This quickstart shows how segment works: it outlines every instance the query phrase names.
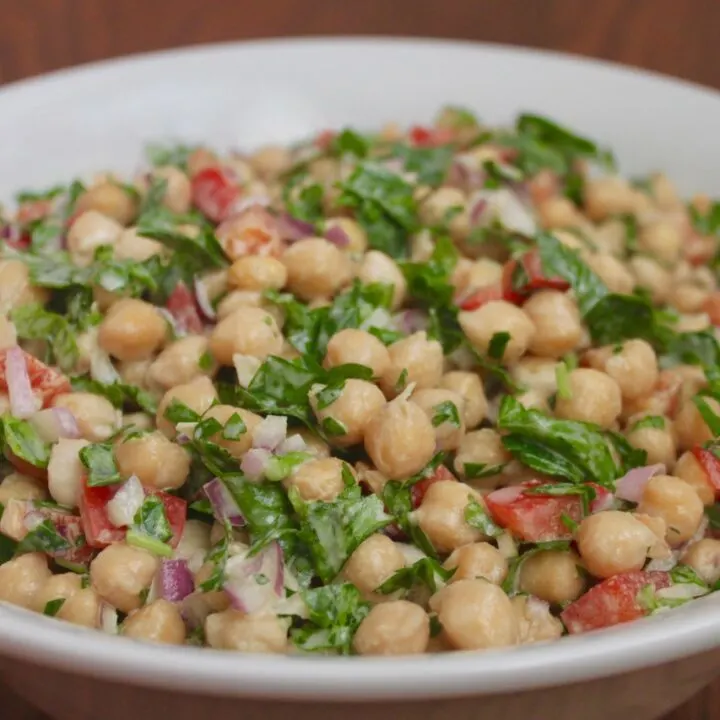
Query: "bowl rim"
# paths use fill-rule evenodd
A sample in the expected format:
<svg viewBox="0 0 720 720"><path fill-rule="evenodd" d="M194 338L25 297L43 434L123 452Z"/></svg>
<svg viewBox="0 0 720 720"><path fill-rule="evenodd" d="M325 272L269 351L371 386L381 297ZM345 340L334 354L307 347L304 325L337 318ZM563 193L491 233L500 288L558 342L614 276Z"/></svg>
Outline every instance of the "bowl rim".
<svg viewBox="0 0 720 720"><path fill-rule="evenodd" d="M131 640L113 638L0 603L0 653L16 659L122 682L212 695L270 697L275 699L370 700L413 699L514 692L605 677L675 660L718 647L720 637L716 598L708 597L678 610L629 625L583 636L567 637L560 642L473 653L459 652L403 658L342 658L248 655L201 648L139 644ZM254 49L323 47L327 52L349 45L391 49L413 47L426 53L462 49L500 58L515 56L563 64L570 63L620 76L634 76L642 82L654 82L720 99L720 93L700 84L604 60L546 50L460 40L363 35L355 36L278 38L189 46L114 58L63 69L12 83L0 88L0 103L35 95L48 87L96 76L112 70L166 62L178 57L220 55Z"/></svg>

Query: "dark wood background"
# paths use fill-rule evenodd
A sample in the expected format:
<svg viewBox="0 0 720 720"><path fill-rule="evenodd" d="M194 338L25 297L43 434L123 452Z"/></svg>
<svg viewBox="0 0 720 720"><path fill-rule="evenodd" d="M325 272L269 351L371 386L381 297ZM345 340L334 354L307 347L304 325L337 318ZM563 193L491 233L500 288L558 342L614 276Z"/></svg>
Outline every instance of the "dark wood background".
<svg viewBox="0 0 720 720"><path fill-rule="evenodd" d="M355 34L412 35L470 39L554 49L623 62L682 77L720 89L720 63L717 52L717 39L720 32L720 0L0 0L0 84L60 68L125 54L191 44L273 36ZM720 682L670 716L666 720L720 720ZM0 697L3 718L10 720L41 720L34 711L11 708L15 704Z"/></svg>

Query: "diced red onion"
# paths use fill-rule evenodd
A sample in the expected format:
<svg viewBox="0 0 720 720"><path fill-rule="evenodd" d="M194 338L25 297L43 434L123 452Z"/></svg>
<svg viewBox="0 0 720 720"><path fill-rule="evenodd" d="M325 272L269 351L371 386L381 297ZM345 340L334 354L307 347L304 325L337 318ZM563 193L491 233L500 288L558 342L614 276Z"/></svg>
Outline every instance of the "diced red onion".
<svg viewBox="0 0 720 720"><path fill-rule="evenodd" d="M126 527L132 524L136 514L144 502L145 494L144 490L137 476L132 475L120 488L106 506L108 518L115 527Z"/></svg>
<svg viewBox="0 0 720 720"><path fill-rule="evenodd" d="M657 598L666 599L679 599L679 600L696 598L708 594L709 591L707 587L699 585L695 583L677 583L656 591Z"/></svg>
<svg viewBox="0 0 720 720"><path fill-rule="evenodd" d="M6 351L6 376L11 412L13 416L19 419L29 419L39 408L39 403L33 392L28 372L27 364L24 352L17 346L13 346Z"/></svg>
<svg viewBox="0 0 720 720"><path fill-rule="evenodd" d="M301 452L307 450L307 444L300 434L295 433L286 438L275 450L275 454L282 455L292 452Z"/></svg>
<svg viewBox="0 0 720 720"><path fill-rule="evenodd" d="M414 545L406 543L395 542L395 546L403 555L407 566L411 565L420 560L426 557L425 553Z"/></svg>
<svg viewBox="0 0 720 720"><path fill-rule="evenodd" d="M241 527L245 525L245 520L237 504L229 491L223 482L219 478L215 478L203 486L203 491L207 497L213 509L214 516L218 521L223 522L227 521L234 527Z"/></svg>
<svg viewBox="0 0 720 720"><path fill-rule="evenodd" d="M477 226L484 226L494 221L498 221L505 229L525 235L532 235L536 229L536 223L531 213L514 193L506 188L495 190L481 190L474 194L469 201L471 209L470 214L471 224Z"/></svg>
<svg viewBox="0 0 720 720"><path fill-rule="evenodd" d="M426 313L419 309L410 309L400 313L398 317L400 330L408 334L412 334L419 331L426 330L428 326L428 317Z"/></svg>
<svg viewBox="0 0 720 720"><path fill-rule="evenodd" d="M257 557L236 557L229 560L226 566L227 581L224 586L234 608L246 613L272 608L285 597L284 562L282 550L277 542L272 542Z"/></svg>
<svg viewBox="0 0 720 720"><path fill-rule="evenodd" d="M93 380L106 384L111 384L120 380L120 377L113 365L108 354L101 350L97 343L97 331L95 330L91 336L92 348L90 352L90 374Z"/></svg>
<svg viewBox="0 0 720 720"><path fill-rule="evenodd" d="M187 333L172 313L166 308L160 307L156 307L157 312L166 320L171 327L174 335L178 337L185 336Z"/></svg>
<svg viewBox="0 0 720 720"><path fill-rule="evenodd" d="M243 473L251 479L258 479L263 476L268 463L273 454L270 451L262 448L252 448L243 457L240 467Z"/></svg>
<svg viewBox="0 0 720 720"><path fill-rule="evenodd" d="M390 329L392 326L392 318L387 309L378 307L372 311L370 315L360 324L360 329L366 330L372 328Z"/></svg>
<svg viewBox="0 0 720 720"><path fill-rule="evenodd" d="M677 565L678 561L677 553L673 552L668 558L660 558L651 560L644 568L645 571L670 571Z"/></svg>
<svg viewBox="0 0 720 720"><path fill-rule="evenodd" d="M597 513L613 509L615 506L615 496L609 492L599 492L590 504L590 509L591 513Z"/></svg>
<svg viewBox="0 0 720 720"><path fill-rule="evenodd" d="M190 443L191 439L189 435L185 433L180 433L176 436L175 441L180 445L186 445Z"/></svg>
<svg viewBox="0 0 720 720"><path fill-rule="evenodd" d="M550 607L549 603L533 595L529 595L527 598L526 607L528 614L537 619L542 619L547 617L550 612Z"/></svg>
<svg viewBox="0 0 720 720"><path fill-rule="evenodd" d="M103 603L100 610L99 623L101 630L106 633L114 635L118 633L118 614L116 609L105 603Z"/></svg>
<svg viewBox="0 0 720 720"><path fill-rule="evenodd" d="M511 533L507 532L502 532L496 539L499 552L507 559L513 558L518 556L518 550L517 545Z"/></svg>
<svg viewBox="0 0 720 720"><path fill-rule="evenodd" d="M197 276L194 277L194 291L198 307L207 320L213 321L218 317L209 297L207 288L204 282Z"/></svg>
<svg viewBox="0 0 720 720"><path fill-rule="evenodd" d="M278 230L282 239L291 242L298 241L308 237L312 237L315 233L315 227L310 223L298 219L287 213L284 213L276 218Z"/></svg>
<svg viewBox="0 0 720 720"><path fill-rule="evenodd" d="M350 238L343 228L339 225L334 225L326 230L325 235L326 239L335 245L339 248L343 249L349 246L351 241Z"/></svg>
<svg viewBox="0 0 720 720"><path fill-rule="evenodd" d="M42 440L47 443L54 443L63 438L80 438L80 433L76 421L71 411L66 408L58 407L38 411L30 418L30 422L35 429Z"/></svg>
<svg viewBox="0 0 720 720"><path fill-rule="evenodd" d="M162 598L171 602L179 602L193 592L194 588L194 581L189 569L187 561L183 559L163 559L160 566L159 575L160 594Z"/></svg>
<svg viewBox="0 0 720 720"><path fill-rule="evenodd" d="M520 497L524 493L524 488L520 486L510 486L493 491L487 496L494 503L502 505L507 505L512 503Z"/></svg>
<svg viewBox="0 0 720 720"><path fill-rule="evenodd" d="M480 197L473 205L470 211L470 221L471 225L475 226L480 224L483 215L488 207L488 201Z"/></svg>
<svg viewBox="0 0 720 720"><path fill-rule="evenodd" d="M279 416L267 415L256 427L253 432L253 448L260 448L272 451L276 448L285 440L287 432L287 418L283 416Z"/></svg>
<svg viewBox="0 0 720 720"><path fill-rule="evenodd" d="M631 502L638 503L641 501L644 490L649 480L655 475L665 473L666 468L664 464L657 464L649 466L634 468L617 481L615 495L619 498Z"/></svg>

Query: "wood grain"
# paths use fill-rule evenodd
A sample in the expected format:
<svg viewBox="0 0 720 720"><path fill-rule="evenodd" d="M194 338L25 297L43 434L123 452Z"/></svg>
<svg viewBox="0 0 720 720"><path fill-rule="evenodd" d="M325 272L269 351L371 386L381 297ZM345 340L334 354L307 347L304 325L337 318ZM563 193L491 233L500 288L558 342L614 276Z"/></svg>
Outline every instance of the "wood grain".
<svg viewBox="0 0 720 720"><path fill-rule="evenodd" d="M47 0L0 0L0 84L48 71L110 57L189 44L273 36L359 34L433 36L497 42L560 50L636 65L720 88L720 64L716 59L716 37L720 22L720 2L713 0L594 0L364 0L358 3L345 0ZM666 720L720 720L720 682L669 716ZM41 720L36 713L0 694L0 705L7 720Z"/></svg>

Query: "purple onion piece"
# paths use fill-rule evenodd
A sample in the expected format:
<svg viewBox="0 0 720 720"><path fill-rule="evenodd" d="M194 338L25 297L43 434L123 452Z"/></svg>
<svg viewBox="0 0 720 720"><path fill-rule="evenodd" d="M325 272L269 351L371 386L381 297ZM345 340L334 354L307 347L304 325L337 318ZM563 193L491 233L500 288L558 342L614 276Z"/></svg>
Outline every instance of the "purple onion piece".
<svg viewBox="0 0 720 720"><path fill-rule="evenodd" d="M294 242L308 237L312 237L316 232L313 224L298 219L287 213L284 213L277 217L277 224L278 230L282 239L290 242Z"/></svg>
<svg viewBox="0 0 720 720"><path fill-rule="evenodd" d="M203 486L203 490L209 501L212 507L215 518L220 522L229 522L232 527L243 527L246 523L242 514L234 499L222 481L218 478L215 478Z"/></svg>
<svg viewBox="0 0 720 720"><path fill-rule="evenodd" d="M325 235L326 239L341 249L347 248L350 244L350 238L343 228L337 224L327 229Z"/></svg>
<svg viewBox="0 0 720 720"><path fill-rule="evenodd" d="M186 560L182 559L166 559L161 562L159 573L160 593L163 598L171 602L179 602L193 592L194 588L194 581Z"/></svg>

